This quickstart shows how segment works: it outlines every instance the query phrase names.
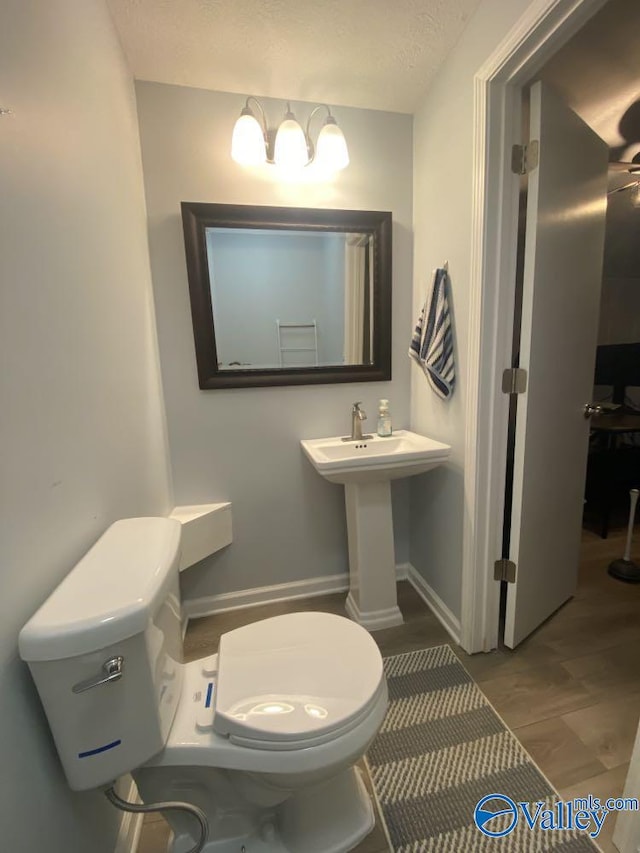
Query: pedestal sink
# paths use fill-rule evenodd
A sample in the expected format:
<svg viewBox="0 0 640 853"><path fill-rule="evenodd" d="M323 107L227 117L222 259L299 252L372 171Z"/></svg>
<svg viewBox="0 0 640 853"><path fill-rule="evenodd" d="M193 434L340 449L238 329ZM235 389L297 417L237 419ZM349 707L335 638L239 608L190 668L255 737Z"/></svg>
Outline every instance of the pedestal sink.
<svg viewBox="0 0 640 853"><path fill-rule="evenodd" d="M318 472L328 480L345 486L350 578L350 588L345 607L350 617L369 630L376 630L402 624L403 618L397 604L395 562L390 485L390 480L423 473L445 462L450 454L450 446L407 430L398 430L388 437L375 436L356 441L344 441L339 437L301 441L302 449Z"/></svg>

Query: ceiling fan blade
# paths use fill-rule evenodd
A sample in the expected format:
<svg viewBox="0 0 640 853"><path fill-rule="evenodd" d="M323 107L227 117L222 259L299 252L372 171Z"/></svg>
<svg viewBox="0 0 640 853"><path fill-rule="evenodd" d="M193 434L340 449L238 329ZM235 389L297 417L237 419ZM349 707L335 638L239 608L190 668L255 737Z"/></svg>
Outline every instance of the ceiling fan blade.
<svg viewBox="0 0 640 853"><path fill-rule="evenodd" d="M608 164L609 171L615 171L624 172L624 171L632 173L636 172L640 172L640 163L615 161L610 161Z"/></svg>

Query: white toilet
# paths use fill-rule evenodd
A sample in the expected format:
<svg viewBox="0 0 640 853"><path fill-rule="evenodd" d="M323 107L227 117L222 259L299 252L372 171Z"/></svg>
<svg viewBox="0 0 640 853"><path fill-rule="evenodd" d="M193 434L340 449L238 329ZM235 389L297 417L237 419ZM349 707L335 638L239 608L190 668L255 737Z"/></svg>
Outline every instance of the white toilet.
<svg viewBox="0 0 640 853"><path fill-rule="evenodd" d="M222 635L219 654L183 665L178 575L181 524L169 518L136 518L114 523L63 581L21 631L19 646L37 685L70 786L76 790L111 786L120 775L132 772L144 803L175 800L199 806L209 819L209 836L203 853L343 853L353 848L374 827L373 811L356 764L382 724L388 697L380 652L365 629L345 618L323 613L296 613L261 621ZM199 831L192 816L172 809L164 814L174 831L171 853L193 850Z"/></svg>

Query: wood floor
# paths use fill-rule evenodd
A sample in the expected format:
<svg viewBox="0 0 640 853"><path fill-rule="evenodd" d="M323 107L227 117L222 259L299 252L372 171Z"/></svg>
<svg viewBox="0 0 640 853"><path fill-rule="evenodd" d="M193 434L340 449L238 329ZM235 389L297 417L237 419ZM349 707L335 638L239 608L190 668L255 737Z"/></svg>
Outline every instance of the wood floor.
<svg viewBox="0 0 640 853"><path fill-rule="evenodd" d="M604 798L622 793L640 714L640 587L617 582L605 573L609 561L622 555L625 532L613 530L607 541L590 532L584 532L578 594L515 651L501 648L491 654L470 656L451 644L469 672L563 799L591 794ZM320 610L344 615L344 593L240 610L190 622L184 645L187 661L216 652L220 634L248 622L291 611ZM407 581L398 585L399 602L406 624L373 634L384 656L451 642L449 636ZM146 819L137 853L166 853L169 829L161 817ZM379 819L373 833L357 849L357 853L385 853L388 849ZM598 842L604 851L616 851L611 842L613 816L608 817Z"/></svg>

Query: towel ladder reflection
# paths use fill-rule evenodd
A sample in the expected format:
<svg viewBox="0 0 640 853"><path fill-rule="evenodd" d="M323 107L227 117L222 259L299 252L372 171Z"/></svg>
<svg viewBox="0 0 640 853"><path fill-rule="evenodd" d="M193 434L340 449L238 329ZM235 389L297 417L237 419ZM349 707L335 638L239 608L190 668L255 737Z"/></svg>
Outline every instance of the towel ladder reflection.
<svg viewBox="0 0 640 853"><path fill-rule="evenodd" d="M283 321L276 319L277 328L279 360L280 367L310 366L306 360L296 364L289 363L285 364L286 353L311 353L313 358L313 364L318 367L318 349L317 324L315 319L302 323ZM287 337L291 343L306 343L306 336L312 336L309 340L309 345L299 346L287 346Z"/></svg>

